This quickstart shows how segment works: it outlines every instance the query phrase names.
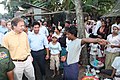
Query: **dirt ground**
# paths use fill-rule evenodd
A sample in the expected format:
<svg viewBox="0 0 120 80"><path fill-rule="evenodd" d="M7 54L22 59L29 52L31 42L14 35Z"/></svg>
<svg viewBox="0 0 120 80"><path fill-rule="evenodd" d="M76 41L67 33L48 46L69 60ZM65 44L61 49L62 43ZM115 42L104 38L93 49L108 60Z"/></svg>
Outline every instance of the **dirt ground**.
<svg viewBox="0 0 120 80"><path fill-rule="evenodd" d="M56 75L54 78L50 77L54 74L53 73L50 69L49 66L49 62L48 60L46 67L46 80L64 80L62 79L63 73L62 71L64 70L60 69L60 75ZM82 80L82 79L85 75L85 65L81 66L80 64L79 69L79 75L78 80ZM37 77L36 80L41 80L41 75L39 71L39 68L37 66L38 72L37 70L36 77ZM25 78L25 75L23 79L23 80L27 80L27 78ZM100 80L102 80L101 78Z"/></svg>

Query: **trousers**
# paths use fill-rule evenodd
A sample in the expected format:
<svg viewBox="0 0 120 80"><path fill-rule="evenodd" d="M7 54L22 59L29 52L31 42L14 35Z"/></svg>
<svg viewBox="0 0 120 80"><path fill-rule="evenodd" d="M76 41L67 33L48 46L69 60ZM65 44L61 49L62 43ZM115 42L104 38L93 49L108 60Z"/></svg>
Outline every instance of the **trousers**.
<svg viewBox="0 0 120 80"><path fill-rule="evenodd" d="M31 57L29 56L26 61L21 62L17 61L13 61L14 65L15 63L14 74L14 79L17 80L22 80L23 74L23 72L28 79L29 80L35 80L34 70L34 66L33 68Z"/></svg>

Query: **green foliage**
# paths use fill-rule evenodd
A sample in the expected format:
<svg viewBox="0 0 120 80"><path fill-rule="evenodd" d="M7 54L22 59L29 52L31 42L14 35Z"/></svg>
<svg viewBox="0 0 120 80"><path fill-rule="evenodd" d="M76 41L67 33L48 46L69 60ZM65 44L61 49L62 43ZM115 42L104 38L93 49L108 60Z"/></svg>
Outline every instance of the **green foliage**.
<svg viewBox="0 0 120 80"><path fill-rule="evenodd" d="M117 1L118 0L82 0L83 2L83 6L82 4L83 8L83 11L86 12L87 12L91 15L95 17L96 16L102 15L111 10L114 6Z"/></svg>
<svg viewBox="0 0 120 80"><path fill-rule="evenodd" d="M73 2L75 0L63 0L62 4L61 2L60 4L59 0L10 0L10 2L6 5L7 0L5 0L0 3L0 4L4 4L8 10L9 12L13 12L17 10L18 10L18 6L22 5L21 4L21 2L25 2L30 3L38 7L42 7L47 9L51 11L59 11L68 10L70 11L75 9L75 6ZM87 12L91 14L95 14L93 15L97 14L101 15L111 10L117 1L118 0L82 0L82 7L84 12Z"/></svg>
<svg viewBox="0 0 120 80"><path fill-rule="evenodd" d="M100 14L101 15L107 12L112 9L115 4L116 0L82 0L82 7L84 12L86 12L90 13L88 12L92 13L97 12L96 14ZM73 3L74 0L63 0L62 4L58 2L60 1L58 0L36 0L32 2L32 4L38 6L39 7L43 7L48 9L52 11L57 11L66 10L70 10L68 11L74 10L75 6Z"/></svg>

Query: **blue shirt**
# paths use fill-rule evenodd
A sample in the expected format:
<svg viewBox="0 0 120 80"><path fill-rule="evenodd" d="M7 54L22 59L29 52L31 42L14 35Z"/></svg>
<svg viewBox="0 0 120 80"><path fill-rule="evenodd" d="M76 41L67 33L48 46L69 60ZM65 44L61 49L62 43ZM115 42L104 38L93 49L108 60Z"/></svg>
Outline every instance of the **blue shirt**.
<svg viewBox="0 0 120 80"><path fill-rule="evenodd" d="M61 46L59 42L58 42L55 44L54 45L51 41L49 44L50 53L53 54L59 54L62 49L61 50Z"/></svg>
<svg viewBox="0 0 120 80"><path fill-rule="evenodd" d="M47 37L45 35L30 33L32 34L28 35L29 42L31 50L36 51L44 49L44 45L46 49L47 48L49 47Z"/></svg>
<svg viewBox="0 0 120 80"><path fill-rule="evenodd" d="M6 27L0 26L0 33L5 34L8 30Z"/></svg>

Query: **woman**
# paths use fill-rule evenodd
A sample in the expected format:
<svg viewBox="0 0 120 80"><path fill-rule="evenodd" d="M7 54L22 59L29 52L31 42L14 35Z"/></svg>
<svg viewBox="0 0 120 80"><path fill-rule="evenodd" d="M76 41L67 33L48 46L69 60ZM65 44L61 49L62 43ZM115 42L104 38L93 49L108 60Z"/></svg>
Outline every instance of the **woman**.
<svg viewBox="0 0 120 80"><path fill-rule="evenodd" d="M97 30L97 35L98 33L97 37L102 39L106 39L108 34L108 29L110 28L107 28L106 21L103 20L101 23L102 23L101 27Z"/></svg>
<svg viewBox="0 0 120 80"><path fill-rule="evenodd" d="M106 53L104 54L106 54L105 63L105 69L112 69L112 66L111 65L116 56L119 56L120 50L120 36L118 34L119 30L119 26L117 25L115 26L113 26L113 30L112 34L111 34L107 36L107 40L109 43L109 44L106 49Z"/></svg>

